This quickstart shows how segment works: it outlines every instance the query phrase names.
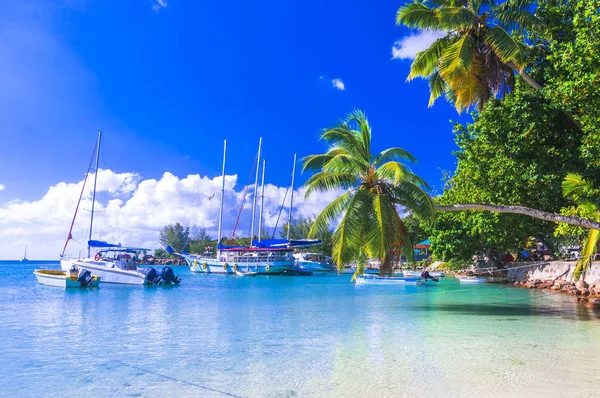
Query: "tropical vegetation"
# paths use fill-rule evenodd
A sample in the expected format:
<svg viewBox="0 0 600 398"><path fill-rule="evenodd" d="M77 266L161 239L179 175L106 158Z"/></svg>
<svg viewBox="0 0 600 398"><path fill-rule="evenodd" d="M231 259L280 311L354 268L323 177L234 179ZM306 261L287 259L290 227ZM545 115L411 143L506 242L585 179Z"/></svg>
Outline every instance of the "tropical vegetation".
<svg viewBox="0 0 600 398"><path fill-rule="evenodd" d="M367 257L381 259L380 273L391 273L394 252L399 251L409 258L413 258L412 243L399 212L400 208L407 210L424 220L432 220L434 215L434 203L427 192L429 188L425 181L411 171L408 165L417 161L407 150L396 147L387 149L377 154L371 153L372 129L365 114L360 111L354 111L340 124L323 132L321 138L329 147L325 153L312 155L304 158L303 170L317 171L305 184L307 196L320 191L340 191L340 196L330 203L316 218L310 230L310 235L314 236L339 220L332 237L332 260L340 268L357 261L356 275L362 273Z"/></svg>

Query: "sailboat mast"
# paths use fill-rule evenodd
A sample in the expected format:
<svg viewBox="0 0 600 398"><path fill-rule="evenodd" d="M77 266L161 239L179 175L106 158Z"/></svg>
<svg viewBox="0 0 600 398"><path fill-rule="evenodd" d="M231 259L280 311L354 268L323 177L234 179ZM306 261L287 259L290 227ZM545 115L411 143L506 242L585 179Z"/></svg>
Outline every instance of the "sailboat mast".
<svg viewBox="0 0 600 398"><path fill-rule="evenodd" d="M220 244L222 236L222 222L223 212L224 200L225 178L226 153L227 142L228 141L224 140L223 154L222 175L222 185L221 189L220 208L219 213L218 236L218 240L217 245Z"/></svg>
<svg viewBox="0 0 600 398"><path fill-rule="evenodd" d="M93 192L92 201L91 216L89 234L89 241L92 238L93 222L94 215L95 199L97 183L98 170L99 164L99 156L100 152L101 136L102 132L99 130L98 135L96 158L94 180ZM91 249L88 243L88 258L90 255L90 251Z"/></svg>
<svg viewBox="0 0 600 398"><path fill-rule="evenodd" d="M259 145L256 164L257 166L255 181L254 188L253 200L252 215L251 227L250 242L250 246L252 246L252 240L254 236L255 226L255 217L256 207L257 195L256 195L258 188L258 181L260 165L261 150L262 144L262 136L259 140Z"/></svg>
<svg viewBox="0 0 600 398"><path fill-rule="evenodd" d="M261 200L259 218L258 238L258 242L262 241L261 240L262 230L263 219L264 197L265 177L266 161L264 158L263 161L262 173L261 194Z"/></svg>
<svg viewBox="0 0 600 398"><path fill-rule="evenodd" d="M295 168L296 170L296 154L294 154L294 158L292 174L291 187L291 195L289 212L288 223L287 237L288 241L290 240L290 236L292 217L293 200L294 192Z"/></svg>

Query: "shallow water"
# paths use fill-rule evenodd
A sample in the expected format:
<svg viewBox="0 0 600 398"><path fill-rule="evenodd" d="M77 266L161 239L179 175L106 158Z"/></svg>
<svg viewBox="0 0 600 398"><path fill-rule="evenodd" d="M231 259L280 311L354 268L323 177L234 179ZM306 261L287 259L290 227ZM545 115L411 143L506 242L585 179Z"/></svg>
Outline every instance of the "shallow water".
<svg viewBox="0 0 600 398"><path fill-rule="evenodd" d="M600 396L600 314L574 303L572 297L547 292L494 285L462 286L449 277L436 286L355 286L349 283L350 276L280 277L249 277L195 275L180 267L175 270L184 278L181 286L159 288L103 284L96 290L62 289L38 285L31 271L36 267L59 267L58 263L0 263L0 396L136 396L265 397L350 396L373 397L424 396Z"/></svg>

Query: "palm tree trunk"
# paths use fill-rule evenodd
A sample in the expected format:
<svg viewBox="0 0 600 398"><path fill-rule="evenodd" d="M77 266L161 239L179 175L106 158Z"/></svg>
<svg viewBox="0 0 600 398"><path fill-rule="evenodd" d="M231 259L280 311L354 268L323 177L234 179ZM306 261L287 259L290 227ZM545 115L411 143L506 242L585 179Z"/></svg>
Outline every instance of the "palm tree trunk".
<svg viewBox="0 0 600 398"><path fill-rule="evenodd" d="M381 262L379 270L380 275L391 275L393 271L393 262L392 260L393 256L393 252L389 252L391 253L387 253Z"/></svg>
<svg viewBox="0 0 600 398"><path fill-rule="evenodd" d="M500 213L509 213L526 215L535 218L556 223L564 223L584 228L600 230L600 222L586 219L578 217L561 215L521 206L505 206L481 204L455 204L451 205L440 205L436 206L436 211L452 211L479 210L490 211Z"/></svg>

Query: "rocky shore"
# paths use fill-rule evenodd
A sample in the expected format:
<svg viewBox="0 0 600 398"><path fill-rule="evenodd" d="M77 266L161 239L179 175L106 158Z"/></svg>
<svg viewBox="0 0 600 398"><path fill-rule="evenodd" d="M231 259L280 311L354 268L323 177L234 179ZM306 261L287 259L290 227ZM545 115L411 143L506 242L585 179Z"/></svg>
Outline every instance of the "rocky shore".
<svg viewBox="0 0 600 398"><path fill-rule="evenodd" d="M514 282L514 285L531 289L543 289L575 296L575 300L580 303L592 308L600 309L600 279L588 284L588 283L582 280L575 283L564 279L548 280L534 279L536 280Z"/></svg>

